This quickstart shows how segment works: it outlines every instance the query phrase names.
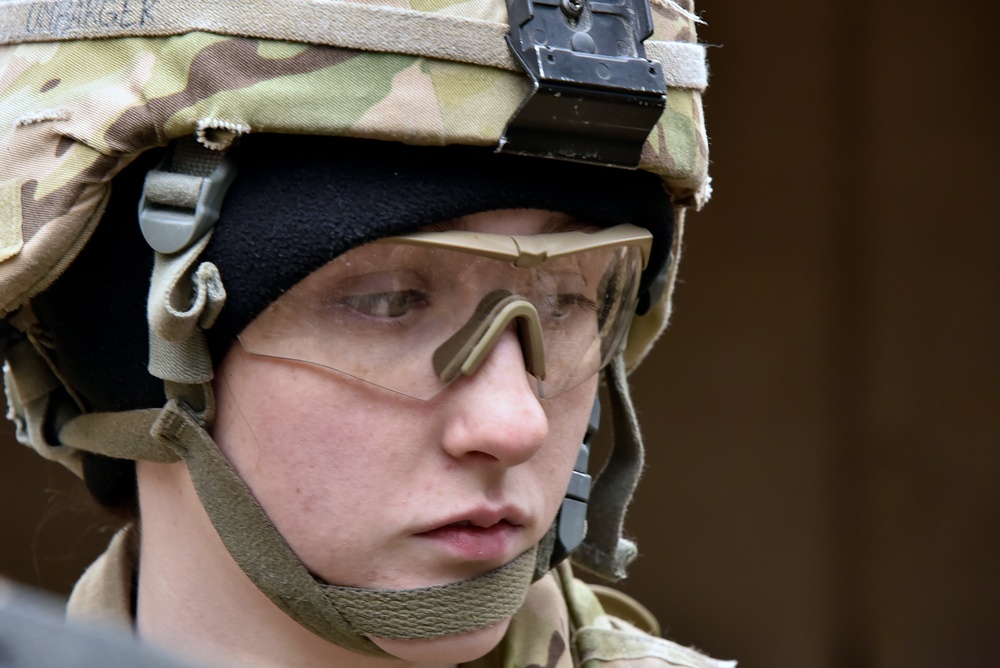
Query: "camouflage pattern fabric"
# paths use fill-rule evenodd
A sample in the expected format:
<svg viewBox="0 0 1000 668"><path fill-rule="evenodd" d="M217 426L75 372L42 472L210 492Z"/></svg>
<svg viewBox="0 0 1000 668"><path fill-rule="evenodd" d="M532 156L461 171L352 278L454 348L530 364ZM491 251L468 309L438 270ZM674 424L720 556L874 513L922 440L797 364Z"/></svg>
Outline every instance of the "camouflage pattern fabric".
<svg viewBox="0 0 1000 668"><path fill-rule="evenodd" d="M624 620L607 613L598 598L587 584L575 578L568 563L564 564L531 587L524 605L512 620L509 630L502 643L494 652L478 661L467 664L467 668L680 668L735 668L736 662L715 660L695 650L644 632Z"/></svg>
<svg viewBox="0 0 1000 668"><path fill-rule="evenodd" d="M17 43L18 33L0 33L0 80L0 318L48 286L78 252L101 217L112 177L141 152L194 132L207 146L223 148L234 136L248 132L344 135L431 145L459 144L495 145L529 89L527 76L507 69L404 54L197 32L169 36ZM641 168L660 174L679 205L698 205L707 195L707 147L699 90L672 88L666 108L644 147ZM26 21L23 32L94 20L134 24L156 20L158 2L28 2L9 0L0 3L0 16ZM391 0L385 11L452 15L480 22L506 20L505 6L492 0ZM695 21L676 3L658 0L653 4L656 41L695 43ZM136 13L126 21L126 4Z"/></svg>
<svg viewBox="0 0 1000 668"><path fill-rule="evenodd" d="M555 573L562 588L561 594L566 602L573 629L572 635L576 666L584 668L736 668L736 662L713 659L696 650L656 636L640 629L628 621L609 613L591 587L572 576L571 567L567 564L559 567ZM642 610L635 615L636 620L652 616L636 602L623 594L616 593L617 607L632 605Z"/></svg>

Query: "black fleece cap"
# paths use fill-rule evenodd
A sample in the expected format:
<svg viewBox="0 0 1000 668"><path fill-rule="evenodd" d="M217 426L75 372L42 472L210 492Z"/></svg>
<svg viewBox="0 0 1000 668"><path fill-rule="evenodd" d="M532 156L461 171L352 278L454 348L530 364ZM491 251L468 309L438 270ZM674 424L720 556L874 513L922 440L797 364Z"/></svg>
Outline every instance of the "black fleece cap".
<svg viewBox="0 0 1000 668"><path fill-rule="evenodd" d="M241 330L286 290L341 253L369 241L483 211L526 208L564 212L582 222L603 227L628 222L651 230L655 242L643 283L645 288L666 262L673 231L672 205L657 176L648 173L503 154L484 147L417 147L373 140L287 135L249 135L234 150L238 173L225 199L213 236L200 260L216 263L227 292L225 307L208 335L211 357L218 364ZM161 406L164 402L162 382L147 373L146 295L154 255L140 235L135 212L143 177L152 163L150 158L139 161L116 179L107 214L78 259L46 293L35 299L37 313L54 338L60 369L94 410L122 410Z"/></svg>

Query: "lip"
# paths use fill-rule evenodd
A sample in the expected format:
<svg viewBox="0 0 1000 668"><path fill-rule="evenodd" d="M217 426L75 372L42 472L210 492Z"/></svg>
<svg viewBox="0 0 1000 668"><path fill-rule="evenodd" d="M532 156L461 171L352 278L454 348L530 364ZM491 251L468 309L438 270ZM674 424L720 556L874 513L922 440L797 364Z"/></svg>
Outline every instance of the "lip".
<svg viewBox="0 0 1000 668"><path fill-rule="evenodd" d="M447 552L463 560L476 561L493 561L509 559L516 548L517 539L523 531L526 520L525 514L512 507L480 508L431 523L427 528L415 532L415 537L434 543Z"/></svg>

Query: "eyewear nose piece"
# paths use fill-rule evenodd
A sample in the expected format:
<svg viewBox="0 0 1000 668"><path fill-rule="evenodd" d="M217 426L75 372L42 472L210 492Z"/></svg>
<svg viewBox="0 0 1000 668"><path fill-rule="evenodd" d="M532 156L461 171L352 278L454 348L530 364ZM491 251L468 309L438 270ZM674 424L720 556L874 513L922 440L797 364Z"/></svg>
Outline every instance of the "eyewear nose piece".
<svg viewBox="0 0 1000 668"><path fill-rule="evenodd" d="M545 362L542 330L537 309L522 297L504 290L494 290L482 299L468 322L434 351L433 360L435 372L444 383L448 383L461 374L469 376L475 373L510 324L514 323L527 371L542 382L545 378Z"/></svg>

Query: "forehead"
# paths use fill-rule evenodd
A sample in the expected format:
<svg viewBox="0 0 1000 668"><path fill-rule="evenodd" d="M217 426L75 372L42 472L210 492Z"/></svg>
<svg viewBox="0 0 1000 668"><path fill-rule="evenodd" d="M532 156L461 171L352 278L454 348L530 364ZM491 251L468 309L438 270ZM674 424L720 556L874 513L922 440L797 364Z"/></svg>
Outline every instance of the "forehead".
<svg viewBox="0 0 1000 668"><path fill-rule="evenodd" d="M461 274L474 284L479 282L476 272L490 268L482 264L487 257L491 260L486 265L524 269L548 262L548 267L565 266L567 257L585 251L591 255L599 248L627 244L620 231L616 237L614 231L632 226L619 226L604 230L597 226L585 224L567 213L536 209L506 209L469 214L421 228L412 234L386 237L348 250L314 271L298 284L309 283L319 274L353 273L421 265L441 265L435 273L445 269L456 277ZM519 280L530 279L529 275L522 275ZM594 265L592 256L588 264Z"/></svg>
<svg viewBox="0 0 1000 668"><path fill-rule="evenodd" d="M545 235L551 238L565 234L567 239L579 240L586 233L600 232L601 227L585 224L565 213L536 209L510 209L470 214L420 228L423 233L470 233L475 243L464 248L460 238L450 237L440 244L408 241L393 237L357 246L339 255L313 271L270 304L269 310L294 310L322 295L329 295L331 287L351 291L366 289L374 293L402 289L403 284L441 291L448 285L452 296L499 281L510 283L506 287L515 291L534 290L534 284L550 286L552 276L559 274L564 282L570 273L576 274L588 284L596 284L611 262L615 252L610 248L587 248L585 252L567 252L569 247L522 245L530 237ZM487 237L497 237L507 242L495 247L485 241ZM518 259L517 251L526 251L525 263ZM525 271L540 264L537 271Z"/></svg>
<svg viewBox="0 0 1000 668"><path fill-rule="evenodd" d="M513 235L536 234L546 234L573 231L593 231L600 228L593 225L589 225L566 213L536 209L505 209L470 214L424 227L425 231L436 231L459 230Z"/></svg>

